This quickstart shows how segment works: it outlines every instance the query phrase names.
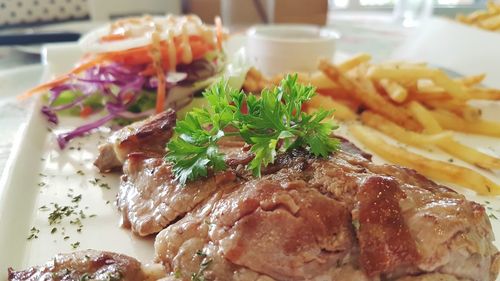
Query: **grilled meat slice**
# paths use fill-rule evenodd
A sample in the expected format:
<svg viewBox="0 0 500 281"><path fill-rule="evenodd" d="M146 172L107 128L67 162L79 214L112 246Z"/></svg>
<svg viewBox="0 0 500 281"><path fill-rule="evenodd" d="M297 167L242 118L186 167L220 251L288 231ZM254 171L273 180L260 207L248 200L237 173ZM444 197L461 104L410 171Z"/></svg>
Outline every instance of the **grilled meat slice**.
<svg viewBox="0 0 500 281"><path fill-rule="evenodd" d="M236 178L236 173L232 171L224 172L208 177L201 181L190 182L185 186L179 186L172 175L171 166L161 158L151 158L145 153L131 153L124 165L124 174L121 179L117 202L118 207L122 215L122 225L130 228L135 233L141 236L157 233L174 221L182 217L211 195L216 190L225 185L233 185ZM242 142L230 142L224 144L223 151L229 156L226 161L234 167L248 163L252 159L248 153L242 151Z"/></svg>
<svg viewBox="0 0 500 281"><path fill-rule="evenodd" d="M137 281L156 280L162 275L155 272L148 273L144 272L139 261L133 258L124 255L108 252L89 250L65 254L59 254L43 266L37 266L21 271L16 271L9 269L8 276L8 280L13 281L30 280L28 281L49 280L57 281L61 280L108 280Z"/></svg>
<svg viewBox="0 0 500 281"><path fill-rule="evenodd" d="M178 185L174 180L171 171L171 166L165 163L162 158L148 158L143 155L137 154L131 154L124 168L126 174L122 176L120 188L117 201L118 207L122 214L122 225L126 227L130 227L133 232L141 236L157 233L174 221L193 209L199 203L204 200L209 196L217 189L219 185L230 183L236 178L233 173L225 173L199 181L190 183L185 186Z"/></svg>
<svg viewBox="0 0 500 281"><path fill-rule="evenodd" d="M93 164L102 172L107 172L121 167L128 154L134 152L141 152L149 154L151 156L157 156L161 157L165 151L165 146L167 142L173 134L172 130L176 121L176 112L170 109L142 121L136 122L117 131L110 136L106 143L99 146L99 155Z"/></svg>
<svg viewBox="0 0 500 281"><path fill-rule="evenodd" d="M361 154L338 152L327 159L319 159L299 151L281 156L261 179L239 177L230 185L221 185L209 196L181 219L167 227L157 235L155 246L157 260L162 262L167 270L187 280L194 274L206 280L454 280L495 280L498 272L498 252L492 243L493 237L490 223L482 206L467 200L462 195L431 181L411 170L391 165L375 165Z"/></svg>

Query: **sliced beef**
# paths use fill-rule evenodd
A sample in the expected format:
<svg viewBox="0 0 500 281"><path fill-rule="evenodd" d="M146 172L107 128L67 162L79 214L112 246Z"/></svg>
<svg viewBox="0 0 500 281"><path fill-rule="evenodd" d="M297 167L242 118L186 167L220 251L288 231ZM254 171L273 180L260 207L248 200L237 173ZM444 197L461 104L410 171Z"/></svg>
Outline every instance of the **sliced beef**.
<svg viewBox="0 0 500 281"><path fill-rule="evenodd" d="M112 170L121 168L122 164L126 159L128 154L134 152L142 152L152 156L161 157L165 152L165 146L172 135L176 120L176 112L170 109L140 122L136 122L117 131L110 136L106 143L99 146L99 155L93 164L102 172L107 172Z"/></svg>
<svg viewBox="0 0 500 281"><path fill-rule="evenodd" d="M411 170L391 165L375 165L362 153L353 154L341 151L327 159L312 158L305 151L297 151L280 157L261 179L238 177L229 185L221 185L180 220L173 222L158 234L155 244L157 259L165 265L166 269L187 281L194 275L210 280L399 280L403 281L460 280L495 280L498 272L498 252L492 243L493 235L484 208L449 189L431 181Z"/></svg>
<svg viewBox="0 0 500 281"><path fill-rule="evenodd" d="M180 218L210 196L218 189L225 185L233 185L236 178L236 172L232 171L224 172L208 177L201 181L188 182L185 186L178 185L172 174L171 165L167 163L161 158L151 158L149 154L139 153L131 153L124 165L124 174L121 179L117 202L118 207L122 215L122 226L130 227L133 232L141 236L157 233L174 221ZM253 158L241 150L242 142L229 142L222 149L229 157L226 161L234 167L248 163Z"/></svg>
<svg viewBox="0 0 500 281"><path fill-rule="evenodd" d="M117 203L118 207L122 214L122 225L126 227L130 227L134 233L143 236L156 233L160 231L169 224L193 209L199 203L204 200L214 192L222 184L230 184L235 177L234 174L222 174L207 178L203 181L198 181L189 183L185 186L180 186L173 179L170 165L165 163L162 158L149 158L136 154L130 156L124 167L125 173L122 177Z"/></svg>
<svg viewBox="0 0 500 281"><path fill-rule="evenodd" d="M344 139L340 150L326 159L313 157L304 149L278 155L274 164L263 169L261 178L255 179L244 167L254 157L240 141L229 139L221 142L221 149L227 156L228 170L190 183L181 188L173 179L170 164L163 162L163 152L155 154L148 151L128 152L118 198L118 206L123 216L123 224L139 235L157 234L155 245L156 257L171 274L170 279L195 280L409 280L495 280L500 265L497 250L492 243L493 237L491 226L483 207L446 187L436 184L414 171L392 165L376 165L370 161L371 157Z"/></svg>
<svg viewBox="0 0 500 281"><path fill-rule="evenodd" d="M156 272L146 273L142 268L140 262L133 258L123 255L109 252L90 250L86 250L67 254L59 254L43 266L37 266L21 271L16 271L9 269L8 276L8 280L13 281L30 280L28 281L49 280L57 281L61 280L112 280L135 281L155 280L162 275Z"/></svg>

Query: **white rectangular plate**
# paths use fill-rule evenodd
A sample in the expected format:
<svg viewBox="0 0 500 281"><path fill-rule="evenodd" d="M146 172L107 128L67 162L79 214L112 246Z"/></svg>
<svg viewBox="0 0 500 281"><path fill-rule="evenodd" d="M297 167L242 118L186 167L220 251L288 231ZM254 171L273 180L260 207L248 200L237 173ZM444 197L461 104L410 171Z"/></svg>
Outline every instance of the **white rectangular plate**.
<svg viewBox="0 0 500 281"><path fill-rule="evenodd" d="M6 268L11 266L17 269L32 265L43 263L57 253L73 251L72 244L79 242L77 249L94 249L115 251L133 256L144 262L151 262L153 258L153 237L141 238L134 235L127 230L119 227L119 214L114 204L119 182L119 175L101 175L92 164L96 156L98 144L105 140L110 130L102 130L91 135L73 141L65 151L58 150L54 134L70 129L83 121L78 118L63 117L56 131L49 131L47 123L39 112L40 100L35 105L29 119L15 145L0 184L0 281L6 276ZM80 55L73 45L59 45L45 50L46 78L56 73L61 73L71 66ZM74 206L72 200L80 195L82 200L78 203L77 212L82 210L86 216L82 221L83 226L80 233L77 225L70 223L70 219L64 218L59 224L49 225L48 215L56 203L60 206ZM460 141L476 147L486 153L500 156L500 142L493 138L458 134ZM500 199L480 197L456 186L457 191L465 193L468 198L484 204L487 200L488 213L500 218ZM500 120L500 104L483 103L484 116L489 119ZM433 158L446 160L451 157L436 152L414 150ZM496 235L500 237L500 221L492 217L491 221ZM478 170L499 183L500 174ZM38 230L36 239L27 240L33 226ZM349 137L344 127L340 129L342 135ZM380 158L374 156L374 162L382 162ZM459 164L470 166L455 160Z"/></svg>

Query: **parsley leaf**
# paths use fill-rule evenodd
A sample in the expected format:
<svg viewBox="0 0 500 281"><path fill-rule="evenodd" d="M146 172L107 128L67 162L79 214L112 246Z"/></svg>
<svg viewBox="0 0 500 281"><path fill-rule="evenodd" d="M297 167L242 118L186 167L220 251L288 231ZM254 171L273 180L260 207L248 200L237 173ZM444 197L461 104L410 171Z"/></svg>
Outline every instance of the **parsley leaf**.
<svg viewBox="0 0 500 281"><path fill-rule="evenodd" d="M331 122L324 122L334 111L319 110L313 114L308 114L302 111L303 104L315 95L315 88L297 83L297 75L287 75L279 87L264 90L259 97L228 88L222 81L202 93L208 102L209 108L197 108L187 114L184 120L178 122L175 129L175 135L167 145L168 151L166 159L174 164L173 171L176 179L182 186L188 181L207 176L210 168L217 172L226 169L224 155L219 152L217 142L225 136L232 135L240 136L245 142L251 145L251 150L255 155L254 159L249 163L247 168L251 170L254 176L260 177L262 168L274 162L277 154L298 147L304 147L316 156L326 157L331 153L339 148L339 140L331 136L332 131L338 127Z"/></svg>
<svg viewBox="0 0 500 281"><path fill-rule="evenodd" d="M211 109L197 108L187 114L184 120L177 122L175 129L176 136L168 143L167 147L169 152L166 157L166 160L174 163L173 172L177 181L182 184L189 180L207 176L208 172L208 167L213 167L214 171L220 171L226 169L226 165L222 154L218 152L218 146L215 144L226 134L223 130L234 120L234 107L230 105L226 93L230 90L222 82L204 92L204 96L208 101Z"/></svg>

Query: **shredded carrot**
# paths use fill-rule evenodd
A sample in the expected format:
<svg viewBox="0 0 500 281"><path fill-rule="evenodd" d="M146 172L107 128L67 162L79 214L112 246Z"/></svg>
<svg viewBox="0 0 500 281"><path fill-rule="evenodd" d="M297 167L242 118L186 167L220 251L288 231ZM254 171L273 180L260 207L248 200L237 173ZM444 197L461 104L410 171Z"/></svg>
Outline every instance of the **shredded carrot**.
<svg viewBox="0 0 500 281"><path fill-rule="evenodd" d="M17 97L19 100L23 100L28 98L36 94L54 87L63 83L69 79L69 75L64 75L56 78L46 83L44 83L33 88L24 93Z"/></svg>
<svg viewBox="0 0 500 281"><path fill-rule="evenodd" d="M102 42L109 42L123 40L127 38L128 37L124 34L107 34L109 35L102 36L99 41Z"/></svg>
<svg viewBox="0 0 500 281"><path fill-rule="evenodd" d="M223 32L222 21L220 17L218 16L216 16L214 21L215 23L217 39L217 44L220 51L222 51Z"/></svg>
<svg viewBox="0 0 500 281"><path fill-rule="evenodd" d="M151 64L152 60L150 53L150 45L146 46L140 47L120 51L104 53L91 58L74 68L69 72L54 79L46 83L44 83L33 88L18 97L20 99L25 99L54 87L62 84L70 79L72 75L78 74L82 72L106 61L116 62L130 65ZM189 36L189 41L194 59L198 59L204 56L209 51L213 50L213 46L203 40L203 38L197 35ZM167 70L169 66L168 57L168 45L164 42L160 42L160 48L163 68ZM158 74L154 66L147 66L145 70L140 74L145 76ZM176 45L177 53L176 55L179 61L182 55L182 50L180 47L181 41L174 38L174 44ZM218 32L218 40L219 48L221 48L221 40Z"/></svg>
<svg viewBox="0 0 500 281"><path fill-rule="evenodd" d="M60 85L70 79L70 77L90 68L106 60L106 56L99 56L89 61L85 62L74 68L69 72L54 79L46 83L44 83L33 88L21 95L17 98L22 100L30 97L36 94L54 87Z"/></svg>
<svg viewBox="0 0 500 281"><path fill-rule="evenodd" d="M156 72L154 67L153 64L148 64L145 69L140 72L139 74L142 76L151 76L155 74Z"/></svg>
<svg viewBox="0 0 500 281"><path fill-rule="evenodd" d="M80 115L83 118L85 118L92 114L93 110L90 106L84 106L81 108Z"/></svg>

